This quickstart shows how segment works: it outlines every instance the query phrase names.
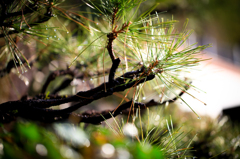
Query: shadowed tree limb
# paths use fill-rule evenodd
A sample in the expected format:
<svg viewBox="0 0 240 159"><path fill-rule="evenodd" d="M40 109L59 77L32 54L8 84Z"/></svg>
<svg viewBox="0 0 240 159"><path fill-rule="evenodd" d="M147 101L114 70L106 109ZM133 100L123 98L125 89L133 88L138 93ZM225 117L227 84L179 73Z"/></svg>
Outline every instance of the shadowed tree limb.
<svg viewBox="0 0 240 159"><path fill-rule="evenodd" d="M138 102L133 103L133 101L130 101L125 103L121 105L116 109L112 110L106 110L99 112L94 111L92 112L85 112L81 114L73 114L73 116L81 118L79 120L79 122L81 122L95 124L101 124L104 120L109 119L113 117L115 117L121 114L123 114L128 115L130 110L131 105L133 105L134 108L146 109L147 107L158 106L163 105L167 103L171 103L175 102L178 98L176 96L175 98L161 102L162 103L154 101L153 99L146 103L136 103ZM185 92L181 92L178 96L182 96L184 93Z"/></svg>
<svg viewBox="0 0 240 159"><path fill-rule="evenodd" d="M141 103L135 102L134 104L132 100L121 105L116 109L110 110L99 111L99 112L94 110L90 111L87 111L80 114L74 113L65 113L61 115L57 114L53 115L47 115L43 116L38 114L38 116L32 115L33 114L28 114L28 116L30 119L34 119L39 121L48 122L59 122L64 121L70 119L74 121L72 122L78 123L80 122L94 124L100 124L104 121L113 117L115 117L122 114L128 115L130 110L130 107L133 105L134 108L146 109L147 107L158 106L163 105L167 103L171 103L175 102L178 98L176 97L172 99L171 99L161 102L157 102L153 100L148 101L150 102L145 103ZM182 96L184 94L183 90L178 96ZM19 115L22 116L26 117L26 114Z"/></svg>
<svg viewBox="0 0 240 159"><path fill-rule="evenodd" d="M26 100L11 101L4 103L0 104L0 113L4 118L1 122L7 121L9 120L4 120L9 113L14 115L37 120L40 118L49 119L49 120L53 117L61 116L65 116L71 113L79 108L88 104L94 101L111 95L115 92L119 92L136 86L147 81L154 79L156 75L151 74L141 77L139 76L146 70L142 69L136 71L128 72L119 77L115 79L114 78L116 70L121 60L117 59L113 63L110 72L111 77L109 78L111 82L104 83L97 87L87 91L78 92L76 95L66 97L66 96L61 97L59 96L50 96L50 99L43 99L43 95L39 96L40 98L36 97L32 99ZM57 75L68 74L72 74L68 70L64 71L62 70L51 74L46 82L44 87L47 87L51 80L55 78L57 73ZM76 102L78 103L68 108L59 110L47 109L48 108L70 102ZM130 79L127 83L124 78L124 77ZM107 91L105 91L105 85Z"/></svg>
<svg viewBox="0 0 240 159"><path fill-rule="evenodd" d="M163 105L167 103L171 103L175 102L178 98L184 94L184 90L180 93L179 93L178 97L161 102L157 102L153 100L151 100L148 102L144 104L145 103L134 103L131 101L125 103L119 106L118 109L109 110L105 110L100 112L92 111L88 111L81 114L71 113L65 112L61 113L57 113L53 112L52 113L48 113L48 109L47 111L46 109L44 114L38 112L43 109L36 108L31 110L32 107L25 110L22 110L17 113L17 116L30 119L49 123L54 122L59 122L67 120L70 118L74 118L74 122L81 122L95 124L100 124L105 120L110 118L115 117L121 114L125 114L127 115L130 110L131 109L129 109L133 103L134 108L146 109L147 107L158 106ZM12 113L6 113L4 116L7 120L3 122L8 122L14 120L16 115L9 115ZM188 86L187 89L189 88Z"/></svg>

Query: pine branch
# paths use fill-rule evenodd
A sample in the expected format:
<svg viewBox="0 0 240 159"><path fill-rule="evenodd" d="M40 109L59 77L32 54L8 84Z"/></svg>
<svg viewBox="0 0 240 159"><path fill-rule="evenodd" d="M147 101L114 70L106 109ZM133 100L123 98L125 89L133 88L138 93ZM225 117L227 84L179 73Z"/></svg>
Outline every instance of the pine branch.
<svg viewBox="0 0 240 159"><path fill-rule="evenodd" d="M117 78L109 82L104 83L99 86L88 91L79 92L75 95L67 97L52 96L51 99L42 99L35 97L35 99L25 100L11 101L1 104L0 105L0 113L4 119L0 122L10 121L10 118L4 120L7 116L7 114L12 114L12 116L20 116L24 118L28 118L33 120L48 119L55 117L62 116L66 116L79 108L88 104L94 101L111 95L115 92L123 91L132 87L135 87L140 84L155 78L155 75L153 74L146 75L142 77L139 76L144 73L145 69L140 69L136 71L128 72ZM47 109L48 108L70 102L78 102L78 103L68 108L59 110ZM109 79L112 79L115 75L115 72L120 62L121 61L116 59L112 65L110 72ZM56 74L61 75L67 73L69 73L67 69L66 71L61 70L56 72L49 76L48 81L51 81L51 79L56 77ZM124 80L124 77L127 77L129 81ZM46 82L45 86L50 82ZM38 96L42 98L44 96ZM107 91L105 91L105 86ZM136 77L140 78L135 79ZM112 77L110 78L110 74Z"/></svg>
<svg viewBox="0 0 240 159"><path fill-rule="evenodd" d="M185 92L181 92L178 97L159 103L152 100L146 103L138 103L131 101L125 103L121 105L116 109L112 110L107 110L100 112L86 112L79 114L73 113L73 111L94 101L107 96L112 95L113 92L123 91L129 88L134 87L149 80L154 79L155 75L150 75L143 78L137 79L133 79L146 72L143 66L142 68L132 72L128 72L117 78L113 80L118 82L108 82L104 83L97 87L88 91L82 92L78 92L76 95L67 97L67 96L50 95L47 97L51 99L45 99L47 95L39 95L32 99L28 100L22 100L4 103L0 105L0 113L1 117L0 122L5 123L15 120L18 116L25 118L49 123L54 122L58 122L66 120L70 118L75 120L73 122L81 122L95 124L99 124L106 119L117 116L120 114L126 114L130 111L129 109L132 105L136 108L144 109L147 107L162 105L168 102L170 103L175 101L180 96ZM70 102L74 102L72 101L77 101L78 103L65 109L60 110L46 109L52 106ZM116 60L113 64L111 69L110 74L114 76L117 68L116 66L119 64L120 60ZM129 81L129 78L131 82L125 83L126 76ZM105 84L107 88L107 92L105 92L104 86Z"/></svg>
<svg viewBox="0 0 240 159"><path fill-rule="evenodd" d="M20 11L11 12L10 9L7 9L12 5L9 3L1 2L0 5L1 5L2 13L0 16L1 21L0 23L0 27L4 30L6 30L7 35L1 32L0 37L3 37L8 36L12 34L20 33L24 32L30 28L34 26L38 25L47 21L50 20L51 17L53 17L52 10L52 6L50 5L45 5L46 11L47 12L39 14L38 11L38 10L40 7L40 5L38 1L37 1L33 4L28 4L28 2L25 2L24 7L22 7ZM24 20L26 24L26 26L22 26L23 21L20 17L24 18L25 17L30 14L33 16L36 15L38 16L34 18L34 21L28 21ZM20 28L15 26L18 22L20 24ZM21 21L18 20L21 19ZM8 29L11 28L11 30Z"/></svg>
<svg viewBox="0 0 240 159"><path fill-rule="evenodd" d="M136 12L136 10L129 21L120 22L120 19L127 20L125 9L130 8L134 9L135 3L140 4L141 2L126 1L123 6L114 1L106 4L102 4L98 7L93 5L99 11L108 19L112 26L111 30L107 35L107 49L112 62L111 70L102 70L109 72L108 81L98 86L87 91L81 91L72 96L44 95L48 86L57 76L70 75L71 79L65 79L59 87L51 92L55 94L69 85L73 78L82 78L86 76L84 73L76 77L75 72L71 70L59 70L54 72L49 75L42 89L41 94L31 99L23 98L20 100L7 102L0 104L0 122L4 123L12 121L18 117L45 122L49 122L62 121L72 117L79 122L98 124L107 119L120 114L124 112L131 111L130 107L145 109L147 107L173 102L187 90L182 85L187 85L186 82L172 75L171 70L175 73L184 67L192 66L201 61L193 56L207 46L199 47L193 49L189 48L178 52L178 48L184 43L190 34L184 31L175 35L172 26L173 22L166 22L170 26L164 29L163 25L157 22L158 16L154 18L150 16L132 24L132 20ZM75 114L74 111L92 102L102 98L110 96L114 93L124 91L138 86L143 83L155 79L155 77L171 90L172 86L183 91L174 98L161 103L151 100L146 103L138 103L131 101L125 103L113 110L107 110L99 112ZM28 8L19 9L14 12L7 13L8 10L3 7L7 4L1 1L0 4L4 9L2 9L3 21L0 25L2 32L0 36L7 36L11 34L23 32L31 34L31 31L25 32L28 28L38 24L49 20L52 15L52 8L58 8L51 2L41 3L40 7L45 7L43 13L34 16L33 21L27 22L22 26L23 21L19 18L21 12L24 19L26 14L31 15L39 8L34 8L30 11ZM120 64L120 59L115 57L113 49L113 41L118 38L120 45L115 47L124 53L128 48L130 52L121 56L120 52L118 57L124 57L126 61L133 61L137 58L142 67L134 71L129 71L118 77L115 77L116 71ZM0 71L0 75L3 76L11 71L13 65L10 60L6 68ZM64 109L52 109L52 107L71 102L75 103L69 107ZM18 17L17 21L20 23L20 27L14 25L9 17ZM84 51L97 40L103 36L100 36L90 44ZM100 54L96 54L93 63L98 59ZM68 18L76 22L76 21L60 10ZM139 24L143 24L143 27L137 28ZM87 75L92 76L92 73L86 72ZM123 25L118 27L117 23ZM99 32L102 29L95 29ZM122 33L126 33L124 37ZM81 52L77 57L80 56Z"/></svg>
<svg viewBox="0 0 240 159"><path fill-rule="evenodd" d="M143 110L149 107L165 105L167 103L171 103L175 102L178 98L178 97L175 97L175 98L163 101L164 102L157 102L153 100L153 99L146 103L141 103L135 102L135 104L132 100L121 105L116 109L110 110L105 110L100 112L92 111L90 112L88 111L81 114L70 114L72 115L79 118L79 122L89 123L94 124L101 124L103 121L122 114L125 115L129 115L130 107L132 106L135 108L143 109ZM181 92L178 96L180 97L181 96L185 93L183 92Z"/></svg>
<svg viewBox="0 0 240 159"><path fill-rule="evenodd" d="M135 104L132 100L121 105L116 109L110 110L106 110L98 112L93 110L91 111L87 111L80 114L74 113L66 113L61 115L57 114L49 116L50 115L43 116L38 114L38 116L37 116L30 114L23 114L24 117L28 116L28 118L40 121L49 123L54 122L61 122L67 120L73 120L73 122L78 123L80 122L94 124L100 124L104 121L113 117L115 117L119 115L128 115L130 110L130 107L138 108L143 110L149 107L165 105L167 103L171 103L175 102L178 98L176 96L175 98L164 101L160 103L153 100L148 101L150 102L145 103L141 103L135 102ZM182 92L178 95L179 97L181 96L185 93L183 92Z"/></svg>
<svg viewBox="0 0 240 159"><path fill-rule="evenodd" d="M13 68L16 68L15 63L14 65L14 60L13 59L9 61L6 67L0 70L0 78L4 77L5 76L10 73ZM32 60L29 64L31 67L34 63L35 61L36 63L36 59ZM23 61L23 65L26 65L26 61L22 59L20 60ZM19 63L16 64L18 68L19 67L20 67Z"/></svg>

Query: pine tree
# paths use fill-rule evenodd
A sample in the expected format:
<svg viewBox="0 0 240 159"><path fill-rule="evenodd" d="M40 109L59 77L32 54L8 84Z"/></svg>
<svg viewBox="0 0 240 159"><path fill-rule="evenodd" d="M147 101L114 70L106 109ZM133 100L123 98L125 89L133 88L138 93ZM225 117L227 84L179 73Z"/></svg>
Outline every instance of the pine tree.
<svg viewBox="0 0 240 159"><path fill-rule="evenodd" d="M178 98L187 103L181 99L181 95L191 86L190 79L185 77L181 77L181 73L192 67L197 65L202 60L196 56L208 46L201 46L195 47L186 45L186 41L193 31L186 30L187 22L179 33L174 27L176 20L165 20L161 18L159 13L151 14L155 6L140 15L138 10L141 5L142 1L134 0L118 0L84 1L84 5L89 7L79 6L84 9L80 13L71 10L75 8L66 9L62 6L60 1L55 0L49 1L43 1L13 0L8 2L4 1L1 2L1 31L0 37L4 38L5 44L2 54L5 58L5 66L1 71L1 77L8 75L14 68L22 77L27 68L36 67L41 71L48 60L51 58L58 60L63 58L69 67L51 72L45 82L42 86L41 93L32 98L25 96L21 100L5 102L0 105L0 119L2 123L10 122L18 117L45 122L63 121L73 117L75 122L83 122L87 123L98 124L105 120L116 116L123 113L128 114L136 109L144 109L148 107L167 104L174 101ZM73 112L78 109L102 98L113 95L122 96L122 100L113 110L85 112L80 114ZM68 87L74 79L83 79L93 85L89 90L79 91L71 95L59 95L58 93ZM35 39L37 44L36 50L31 59L27 59L24 54L17 46L18 41L30 41ZM59 76L69 76L58 86L52 86L49 92L48 86ZM65 26L66 22L72 24L73 22L78 25L77 29L70 32ZM72 103L70 107L62 109L52 109L52 107L61 105L67 103ZM154 96L160 96L158 101L154 100ZM176 96L171 98L168 96ZM71 62L66 60L71 59Z"/></svg>

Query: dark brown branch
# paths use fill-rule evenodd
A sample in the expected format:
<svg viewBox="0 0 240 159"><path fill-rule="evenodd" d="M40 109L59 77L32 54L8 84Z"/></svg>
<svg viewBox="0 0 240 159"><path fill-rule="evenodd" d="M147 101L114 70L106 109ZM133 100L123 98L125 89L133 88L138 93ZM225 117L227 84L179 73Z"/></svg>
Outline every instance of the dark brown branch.
<svg viewBox="0 0 240 159"><path fill-rule="evenodd" d="M107 49L109 54L112 61L112 63L115 59L115 56L113 52L113 45L112 47L113 43L113 42L117 36L115 33L110 33L106 36L108 37L108 42Z"/></svg>
<svg viewBox="0 0 240 159"><path fill-rule="evenodd" d="M93 110L92 111L90 110L85 112L81 114L71 113L66 113L62 115L52 115L50 119L50 117L46 118L47 117L43 118L41 116L37 119L46 122L60 122L66 120L74 120L73 122L79 123L80 122L94 124L100 124L104 121L113 117L115 117L122 114L124 115L128 115L130 110L130 107L139 108L144 110L148 107L158 106L163 105L167 103L171 103L175 102L178 98L184 94L183 90L178 96L172 99L166 100L162 102L157 102L153 100L151 100L148 102L144 104L145 103L139 103L131 101L125 103L121 105L116 109L110 110L106 110L98 112Z"/></svg>
<svg viewBox="0 0 240 159"><path fill-rule="evenodd" d="M118 58L114 60L112 66L110 70L109 77L108 83L109 81L109 83L113 83L115 74L118 67L120 63L120 59Z"/></svg>
<svg viewBox="0 0 240 159"><path fill-rule="evenodd" d="M55 116L63 116L67 114L70 114L77 109L90 103L101 98L109 96L113 94L113 92L118 92L123 91L129 88L134 87L149 80L152 80L156 75L152 75L144 76L140 78L139 75L143 73L144 69L139 70L126 73L120 77L116 78L113 83L104 83L97 87L88 91L80 92L73 96L67 97L56 98L46 99L32 99L28 100L7 102L0 105L0 111L3 115L7 113L16 110L18 112L14 115L21 116L27 118L34 119L41 118L48 119ZM53 106L59 105L65 103L72 102L74 101L78 103L68 108L60 110L44 109ZM114 62L112 68L112 74L113 78L115 75L115 70L117 69L115 65L120 64L117 59L115 64ZM124 77L132 78L128 83L125 82ZM60 71L56 74L66 74ZM105 93L105 85L107 91ZM138 76L139 78L133 79Z"/></svg>
<svg viewBox="0 0 240 159"><path fill-rule="evenodd" d="M53 113L47 112L50 110L45 110L45 111L44 115L42 112L43 110L38 108L34 108L32 109L28 107L27 106L25 110L20 110L17 114L17 116L21 116L22 117L45 122L58 122L66 120L70 118L74 118L74 122L81 122L95 124L99 124L106 119L112 118L112 116L116 117L118 115L123 113L124 114L128 114L130 106L133 104L132 100L128 102L121 105L116 109L112 110L107 110L100 112L94 112L96 111L81 113L83 114L78 114L70 112L59 113L51 112ZM178 98L184 94L183 90L178 96L178 97L161 102L157 102L153 100L151 100L145 104L141 103L134 103L134 107L135 108L145 109L145 108L159 105L163 105L168 102L170 103L175 102ZM11 115L11 111L10 113L4 113L6 114L2 116L7 120L3 122L5 122L14 120L16 115ZM60 98L59 96L55 96L55 98ZM190 88L187 85L186 89ZM54 98L54 96L51 97Z"/></svg>
<svg viewBox="0 0 240 159"><path fill-rule="evenodd" d="M80 102L86 99L88 99L88 101L83 102L83 104L92 102L94 99L92 96L97 93L102 93L102 97L107 96L106 94L109 94L109 92L105 92L105 84L109 90L110 86L110 84L108 83L104 84L104 83L99 86L95 88L88 91L80 92L73 96L57 98L46 99L46 98L47 97L42 95L40 99L36 97L33 99L22 101L11 101L1 104L0 105L0 110L5 111L17 109L21 109L24 107L30 107L47 108L58 105L71 102ZM72 72L69 70L58 70L49 75L49 76L46 82L43 87L43 90L46 89L49 83L56 78L56 76L68 74L71 74L73 77L73 72ZM113 77L115 74L115 72L113 72ZM116 63L112 64L115 65L115 64ZM114 86L112 85L111 85L112 87ZM20 108L18 107L21 106Z"/></svg>
<svg viewBox="0 0 240 159"><path fill-rule="evenodd" d="M134 87L140 84L153 79L154 77L155 79L155 75L150 75L145 78L131 82L128 83L124 85L120 85L113 88L111 88L107 89L107 92L106 92L103 90L97 93L92 96L91 95L91 99L87 99L83 100L79 103L72 106L68 108L60 110L50 110L46 113L58 114L60 115L65 113L69 113L74 111L81 107L86 105L96 100L109 96L113 94L113 92L120 92L132 87Z"/></svg>
<svg viewBox="0 0 240 159"><path fill-rule="evenodd" d="M148 107L163 105L167 103L171 103L175 102L178 98L184 94L184 91L183 91L178 95L179 96L172 99L166 100L162 102L157 102L153 100L153 99L148 102L144 104L142 103L133 103L133 101L130 101L124 104L120 105L117 109L111 110L105 110L100 112L92 111L88 111L81 114L72 114L74 117L79 118L79 122L89 123L94 124L101 124L102 121L115 117L121 114L125 114L128 115L130 110L130 108L132 104L134 108L146 109ZM185 88L188 89L189 87Z"/></svg>
<svg viewBox="0 0 240 159"><path fill-rule="evenodd" d="M36 95L33 99L32 97L32 100L45 99L59 99L68 98L72 96L73 95L58 95L52 94L48 95L44 94L38 94L40 95Z"/></svg>
<svg viewBox="0 0 240 159"><path fill-rule="evenodd" d="M113 10L112 19L112 32L108 34L107 35L108 40L107 49L110 57L113 63L115 59L115 56L113 50L113 41L117 38L119 33L121 33L125 32L125 29L128 28L131 23L132 22L126 23L123 24L121 29L117 30L116 30L118 26L116 24L115 26L116 17L118 10L118 8L114 8Z"/></svg>
<svg viewBox="0 0 240 159"><path fill-rule="evenodd" d="M118 13L118 8L117 7L113 9L112 22L112 28L113 28L115 23L116 17L117 11Z"/></svg>

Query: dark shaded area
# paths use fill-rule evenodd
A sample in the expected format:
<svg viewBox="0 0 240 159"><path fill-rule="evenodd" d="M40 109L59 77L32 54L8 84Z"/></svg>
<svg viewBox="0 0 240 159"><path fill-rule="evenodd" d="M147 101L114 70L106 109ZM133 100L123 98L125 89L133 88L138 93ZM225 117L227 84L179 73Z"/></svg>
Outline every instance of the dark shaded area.
<svg viewBox="0 0 240 159"><path fill-rule="evenodd" d="M224 118L222 117L227 116L233 124L240 124L240 106L238 106L234 107L225 109L222 110L221 118Z"/></svg>
<svg viewBox="0 0 240 159"><path fill-rule="evenodd" d="M19 2L17 1L12 1L8 2L4 1L1 1L0 4L1 13L0 18L1 20L0 25L3 31L4 29L5 31L0 33L0 37L4 37L9 35L23 32L36 25L38 25L47 21L53 16L52 13L52 7L50 3L46 3L46 5L42 6L40 1L36 1L32 4L28 1L24 3L22 9L21 7L21 11L16 11L14 10L18 9ZM14 24L20 23L18 22L24 23L26 23L20 26L20 27ZM31 17L31 16L36 16L33 21ZM20 17L24 17L25 18L20 18Z"/></svg>

